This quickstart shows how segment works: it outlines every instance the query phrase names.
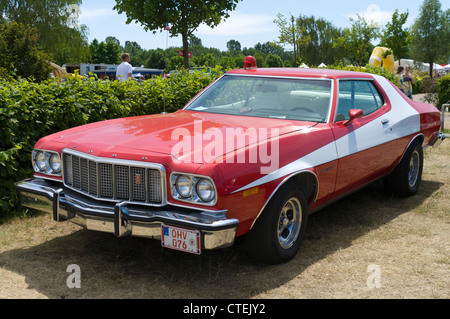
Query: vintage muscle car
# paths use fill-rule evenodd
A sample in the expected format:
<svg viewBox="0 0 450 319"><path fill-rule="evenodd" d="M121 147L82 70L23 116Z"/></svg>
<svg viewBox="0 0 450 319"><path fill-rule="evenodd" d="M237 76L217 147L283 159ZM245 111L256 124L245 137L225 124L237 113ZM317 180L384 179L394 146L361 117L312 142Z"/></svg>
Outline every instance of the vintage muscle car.
<svg viewBox="0 0 450 319"><path fill-rule="evenodd" d="M321 69L293 69L257 68L252 58L248 57L244 68L227 72L190 101L183 109L173 113L114 119L73 128L39 139L32 153L34 177L15 184L24 206L49 212L55 221L68 220L91 230L108 232L120 236L141 236L160 240L163 247L199 254L204 250L232 246L237 236L244 236L249 252L258 258L273 263L286 262L296 255L304 233L309 214L382 177L387 191L398 196L414 195L418 190L422 177L424 147L438 145L445 138L440 132L440 112L433 106L410 100L384 77L366 73Z"/></svg>

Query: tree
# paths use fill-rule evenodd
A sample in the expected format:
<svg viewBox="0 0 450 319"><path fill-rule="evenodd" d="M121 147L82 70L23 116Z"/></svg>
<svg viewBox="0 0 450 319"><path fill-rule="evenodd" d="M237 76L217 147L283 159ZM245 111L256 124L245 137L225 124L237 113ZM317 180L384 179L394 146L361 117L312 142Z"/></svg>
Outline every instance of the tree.
<svg viewBox="0 0 450 319"><path fill-rule="evenodd" d="M430 68L429 69L430 77L433 77L433 65L438 55L444 53L448 54L449 44L444 40L448 39L449 27L448 16L447 12L443 13L439 0L424 0L424 1L420 9L420 15L415 21L412 27L412 32L413 40L411 46L412 54L416 60L421 60L430 64Z"/></svg>
<svg viewBox="0 0 450 319"><path fill-rule="evenodd" d="M16 77L20 76L26 78L31 78L39 82L48 78L52 70L49 63L49 57L38 49L38 34L37 30L28 26L13 21L10 24L5 22L0 24L0 70L6 70L6 73Z"/></svg>
<svg viewBox="0 0 450 319"><path fill-rule="evenodd" d="M196 46L194 45L202 46L202 40L194 35L192 34L189 39L189 46Z"/></svg>
<svg viewBox="0 0 450 319"><path fill-rule="evenodd" d="M329 22L321 18L316 19L314 16L306 17L308 16L301 16L297 19L297 23L304 29L301 36L309 38L309 42L305 44L301 52L301 57L304 62L309 65L318 65L323 62L327 64L331 64L335 62L336 53L337 50L333 48L333 40L340 36L338 29Z"/></svg>
<svg viewBox="0 0 450 319"><path fill-rule="evenodd" d="M284 52L284 49L280 46L274 43L270 42L266 42L262 44L261 43L257 43L254 47L255 50L259 51L264 54L273 54L281 56Z"/></svg>
<svg viewBox="0 0 450 319"><path fill-rule="evenodd" d="M362 16L358 15L356 19L351 18L350 21L352 24L351 28L344 29L343 35L335 40L334 47L338 47L345 50L347 56L352 62L357 64L360 66L366 65L374 46L371 42L378 37L379 29L374 23L368 23Z"/></svg>
<svg viewBox="0 0 450 319"><path fill-rule="evenodd" d="M410 34L407 29L403 29L403 25L405 24L408 17L408 11L404 13L400 13L396 9L392 16L391 22L388 22L382 32L381 37L381 45L386 47L392 50L392 53L396 59L400 60L401 58L406 56L409 50L410 38Z"/></svg>
<svg viewBox="0 0 450 319"><path fill-rule="evenodd" d="M97 39L94 39L89 46L91 54L91 63L119 64L120 62L120 49L119 45L115 42L111 41L107 42L101 42L99 43Z"/></svg>
<svg viewBox="0 0 450 319"><path fill-rule="evenodd" d="M267 55L266 59L266 63L268 67L283 67L283 62L280 56L271 53Z"/></svg>
<svg viewBox="0 0 450 319"><path fill-rule="evenodd" d="M61 64L71 61L83 62L88 59L88 39L87 41L88 28L84 25L78 25L79 4L83 1L79 0L0 0L0 19L4 19L9 22L14 21L30 26L36 29L39 35L38 44L40 48L50 55L54 62Z"/></svg>
<svg viewBox="0 0 450 319"><path fill-rule="evenodd" d="M293 55L295 65L299 65L300 60L298 60L300 53L300 48L307 44L310 40L309 36L304 36L305 28L298 24L294 16L290 16L289 20L285 19L283 15L279 13L274 21L275 25L276 23L279 28L280 34L277 41L275 41L275 44L287 44L293 46L294 57Z"/></svg>
<svg viewBox="0 0 450 319"><path fill-rule="evenodd" d="M122 50L123 48L120 43L120 40L113 36L109 36L105 38L105 42L112 42L116 43L120 48L122 52Z"/></svg>
<svg viewBox="0 0 450 319"><path fill-rule="evenodd" d="M236 5L241 0L190 0L192 1L180 0L163 1L155 0L116 0L116 4L113 8L120 13L126 13L128 24L132 22L139 23L143 26L146 31L150 30L154 33L165 30L167 23L171 24L169 32L172 38L181 33L183 46L183 64L185 68L189 68L188 50L189 48L189 38L202 22L211 27L217 26L222 20L229 17L228 11L234 10Z"/></svg>
<svg viewBox="0 0 450 319"><path fill-rule="evenodd" d="M228 50L231 51L241 51L241 45L239 41L235 40L229 40L226 45Z"/></svg>
<svg viewBox="0 0 450 319"><path fill-rule="evenodd" d="M158 50L153 50L149 53L149 57L145 63L145 67L150 68L161 69L165 69L166 67L166 63L165 54L162 49L156 49Z"/></svg>

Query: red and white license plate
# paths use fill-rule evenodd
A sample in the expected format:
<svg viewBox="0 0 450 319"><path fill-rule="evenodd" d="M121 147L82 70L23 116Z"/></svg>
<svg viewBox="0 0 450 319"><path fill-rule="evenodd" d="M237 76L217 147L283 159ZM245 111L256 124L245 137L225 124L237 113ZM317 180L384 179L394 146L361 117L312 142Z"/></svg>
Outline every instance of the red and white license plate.
<svg viewBox="0 0 450 319"><path fill-rule="evenodd" d="M194 254L201 254L201 240L200 231L196 230L191 230L162 224L162 228L161 245L166 248L178 250Z"/></svg>

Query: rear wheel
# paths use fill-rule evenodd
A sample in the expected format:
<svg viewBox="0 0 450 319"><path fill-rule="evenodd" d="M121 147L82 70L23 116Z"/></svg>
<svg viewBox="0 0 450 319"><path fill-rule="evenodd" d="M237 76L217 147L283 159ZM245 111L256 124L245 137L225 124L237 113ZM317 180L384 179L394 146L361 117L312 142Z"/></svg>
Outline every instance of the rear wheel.
<svg viewBox="0 0 450 319"><path fill-rule="evenodd" d="M263 261L276 264L288 261L294 257L299 249L306 227L308 215L307 203L305 197L299 188L295 183L289 183L281 188L274 196L264 210L252 229L246 237L247 248L250 254Z"/></svg>
<svg viewBox="0 0 450 319"><path fill-rule="evenodd" d="M423 163L423 150L420 141L416 139L411 144L405 153L401 161L391 174L384 179L384 185L387 192L394 195L402 197L410 196L416 194L419 188L422 179Z"/></svg>

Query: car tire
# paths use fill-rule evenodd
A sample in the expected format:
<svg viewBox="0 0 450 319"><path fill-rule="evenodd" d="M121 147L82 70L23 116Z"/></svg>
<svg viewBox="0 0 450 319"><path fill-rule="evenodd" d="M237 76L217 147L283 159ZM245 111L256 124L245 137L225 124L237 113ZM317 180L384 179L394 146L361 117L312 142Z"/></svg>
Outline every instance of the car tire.
<svg viewBox="0 0 450 319"><path fill-rule="evenodd" d="M290 182L285 185L277 192L264 209L261 215L250 232L246 235L246 246L250 255L262 261L273 264L277 264L286 262L292 259L298 252L306 228L308 216L308 208L306 198L296 183Z"/></svg>
<svg viewBox="0 0 450 319"><path fill-rule="evenodd" d="M404 197L411 196L417 193L422 180L423 162L423 151L420 140L416 139L411 144L406 151L403 157L393 172L384 179L384 187L389 194L400 197Z"/></svg>

